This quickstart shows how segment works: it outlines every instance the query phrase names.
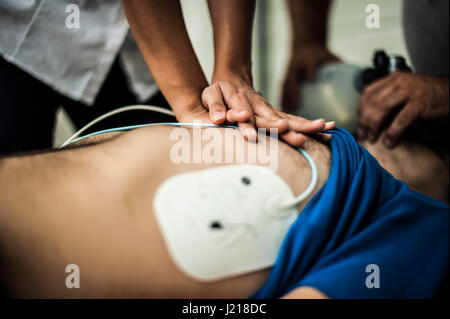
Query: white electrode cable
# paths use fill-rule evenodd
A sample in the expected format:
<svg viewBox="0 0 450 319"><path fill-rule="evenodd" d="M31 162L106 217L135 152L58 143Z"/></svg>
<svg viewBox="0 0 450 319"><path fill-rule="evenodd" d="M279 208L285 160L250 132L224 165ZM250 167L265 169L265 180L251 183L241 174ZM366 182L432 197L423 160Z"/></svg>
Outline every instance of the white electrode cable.
<svg viewBox="0 0 450 319"><path fill-rule="evenodd" d="M174 112L161 107L149 105L132 105L130 106L122 107L109 112L95 119L86 125L70 137L67 141L62 144L59 148L62 148L68 145L75 139L88 129L94 125L105 119L117 114L129 111L136 110L141 110L158 112L166 115L175 116Z"/></svg>
<svg viewBox="0 0 450 319"><path fill-rule="evenodd" d="M97 118L89 123L73 135L64 143L59 147L60 149L74 142L93 136L104 133L121 131L125 130L129 130L142 127L167 125L172 126L185 126L216 127L224 127L238 129L237 126L194 123L177 123L173 122L165 123L155 123L129 126L125 127L110 129L97 132L78 138L80 134L99 122L111 116L124 112L135 110L143 110L157 112L169 115L174 116L174 112L160 107L148 105L134 105L120 108L107 113ZM318 180L318 175L317 168L314 161L304 149L298 148L309 164L311 168L312 176L309 185L305 191L293 200L286 203L281 203L280 209L283 210L291 208L296 206L305 199L313 192Z"/></svg>
<svg viewBox="0 0 450 319"><path fill-rule="evenodd" d="M317 168L314 161L310 156L304 149L300 148L298 148L298 149L306 159L309 164L310 165L312 174L310 183L306 190L292 201L285 203L282 204L282 208L289 208L297 205L304 200L313 192L315 187L316 187L318 180L318 175Z"/></svg>

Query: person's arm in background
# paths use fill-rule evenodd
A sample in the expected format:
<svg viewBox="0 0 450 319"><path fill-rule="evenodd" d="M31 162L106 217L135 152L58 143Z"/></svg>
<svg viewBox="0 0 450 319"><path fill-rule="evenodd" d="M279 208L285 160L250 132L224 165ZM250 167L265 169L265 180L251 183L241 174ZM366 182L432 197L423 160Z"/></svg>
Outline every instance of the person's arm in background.
<svg viewBox="0 0 450 319"><path fill-rule="evenodd" d="M335 55L331 53L327 47L328 19L331 4L332 0L287 0L288 9L291 18L292 34L292 47L290 60L283 87L282 100L282 104L283 110L287 112L297 106L299 102L299 88L301 83L306 80L314 80L318 68L326 62L340 60Z"/></svg>
<svg viewBox="0 0 450 319"><path fill-rule="evenodd" d="M358 136L360 140L368 140L373 143L380 137L384 146L390 148L396 145L402 135L412 124L418 120L432 121L437 124L448 125L449 113L449 81L448 77L425 76L421 75L401 72L396 72L383 79L377 81L365 88L358 105Z"/></svg>
<svg viewBox="0 0 450 319"><path fill-rule="evenodd" d="M255 0L208 0L214 31L215 63L211 86L205 89L202 96L203 103L210 111L213 121L218 124L226 121L233 122L238 122L240 128L249 132L247 136L256 137L255 127L268 129L277 128L278 132L285 141L292 145L300 145L304 139L303 133L310 134L319 133L324 130L332 128L332 123L325 124L323 120L311 121L281 112L264 99L262 95L254 89L252 77L252 59L251 55L252 43L252 31L255 7ZM243 122L241 114L249 115L248 121Z"/></svg>

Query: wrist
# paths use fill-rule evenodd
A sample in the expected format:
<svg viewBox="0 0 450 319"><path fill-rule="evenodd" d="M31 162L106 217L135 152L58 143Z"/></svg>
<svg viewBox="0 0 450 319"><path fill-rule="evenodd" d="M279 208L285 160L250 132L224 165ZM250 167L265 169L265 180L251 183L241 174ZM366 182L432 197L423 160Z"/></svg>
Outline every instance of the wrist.
<svg viewBox="0 0 450 319"><path fill-rule="evenodd" d="M202 124L206 124L211 123L208 110L201 104L197 104L190 107L190 109L177 115L177 120L181 123L188 123L201 122Z"/></svg>
<svg viewBox="0 0 450 319"><path fill-rule="evenodd" d="M171 89L169 94L164 94L165 98L166 98L173 111L177 120L181 121L185 114L191 113L201 107L202 107L201 96L204 87L196 89L188 88L183 88Z"/></svg>
<svg viewBox="0 0 450 319"><path fill-rule="evenodd" d="M191 123L195 121L204 121L204 117L206 110L202 104L201 100L196 99L189 102L186 102L182 104L178 105L178 107L173 107L176 119L181 123Z"/></svg>
<svg viewBox="0 0 450 319"><path fill-rule="evenodd" d="M251 69L251 66L245 65L238 67L216 68L213 73L212 80L212 84L220 81L227 81L247 85L253 87L253 81Z"/></svg>

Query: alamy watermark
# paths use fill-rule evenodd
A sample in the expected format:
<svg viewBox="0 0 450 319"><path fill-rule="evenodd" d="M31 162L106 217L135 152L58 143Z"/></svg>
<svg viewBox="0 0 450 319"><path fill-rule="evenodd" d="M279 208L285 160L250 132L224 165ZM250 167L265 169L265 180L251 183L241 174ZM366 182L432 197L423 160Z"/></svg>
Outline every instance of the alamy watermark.
<svg viewBox="0 0 450 319"><path fill-rule="evenodd" d="M373 28L379 29L380 27L380 7L376 4L370 4L366 6L365 11L367 14L365 22L366 27L369 29L375 29Z"/></svg>
<svg viewBox="0 0 450 319"><path fill-rule="evenodd" d="M177 142L171 147L170 154L170 160L176 164L184 163L197 164L201 163L208 164L258 164L265 165L275 173L278 168L278 129L270 129L269 137L267 137L267 130L258 128L258 142L246 142L240 130L232 128L226 128L222 131L215 128L200 126L201 121L194 121L194 125L192 129L185 127L178 127L173 129L170 134L170 140Z"/></svg>
<svg viewBox="0 0 450 319"><path fill-rule="evenodd" d="M380 269L378 265L374 264L370 264L366 266L365 271L365 272L370 274L366 276L365 284L368 289L379 288L380 288Z"/></svg>
<svg viewBox="0 0 450 319"><path fill-rule="evenodd" d="M65 283L67 288L70 289L76 288L80 288L80 269L78 265L76 264L70 264L66 266L65 272L70 274L66 277Z"/></svg>
<svg viewBox="0 0 450 319"><path fill-rule="evenodd" d="M74 4L69 4L68 6L67 4L65 11L68 15L66 18L65 23L66 27L70 29L79 29L80 27L80 10L78 5Z"/></svg>

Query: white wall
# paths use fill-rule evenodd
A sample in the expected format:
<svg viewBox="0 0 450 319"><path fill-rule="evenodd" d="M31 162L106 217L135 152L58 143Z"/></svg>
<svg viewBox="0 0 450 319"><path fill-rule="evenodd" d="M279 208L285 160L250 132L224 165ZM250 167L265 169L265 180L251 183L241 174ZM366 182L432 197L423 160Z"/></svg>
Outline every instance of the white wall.
<svg viewBox="0 0 450 319"><path fill-rule="evenodd" d="M374 49L379 48L385 48L389 54L399 54L407 56L406 49L403 36L401 12L401 0L340 0L335 3L332 13L330 33L330 47L336 52L344 57L350 62L363 65L370 63ZM365 21L366 15L365 10L366 6L371 3L379 4L380 10L381 20L379 29L368 29L365 25Z"/></svg>
<svg viewBox="0 0 450 319"><path fill-rule="evenodd" d="M206 0L180 0L181 3L186 26L187 30L195 51L199 59L199 61L205 73L206 77L210 80L214 65L214 52L212 27Z"/></svg>
<svg viewBox="0 0 450 319"><path fill-rule="evenodd" d="M402 31L401 16L401 0L335 0L332 7L329 26L329 47L346 62L352 63L362 66L370 65L374 49L383 48L390 54L400 54L407 57ZM269 36L270 40L269 53L269 88L266 96L273 105L279 105L282 84L288 61L291 31L289 25L289 18L285 0L266 0L270 2L269 19ZM366 14L365 9L370 2L379 5L381 14L380 29L367 29L365 25Z"/></svg>

